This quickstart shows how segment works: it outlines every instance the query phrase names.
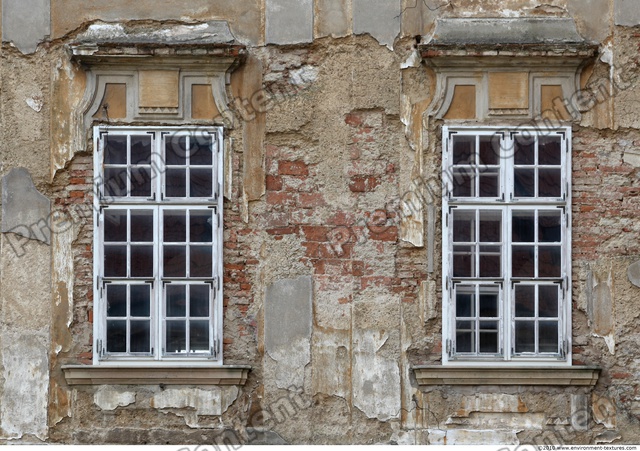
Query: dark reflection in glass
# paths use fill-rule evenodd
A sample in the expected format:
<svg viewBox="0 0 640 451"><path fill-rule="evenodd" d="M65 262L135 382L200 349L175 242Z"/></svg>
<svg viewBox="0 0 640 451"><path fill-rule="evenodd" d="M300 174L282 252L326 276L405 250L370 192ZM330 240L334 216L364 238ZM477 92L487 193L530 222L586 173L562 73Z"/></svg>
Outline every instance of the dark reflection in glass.
<svg viewBox="0 0 640 451"><path fill-rule="evenodd" d="M150 197L151 195L151 172L150 167L135 167L131 169L131 196Z"/></svg>
<svg viewBox="0 0 640 451"><path fill-rule="evenodd" d="M127 195L127 180L128 176L126 168L105 168L104 173L104 182L105 192L108 196L115 197L122 197Z"/></svg>
<svg viewBox="0 0 640 451"><path fill-rule="evenodd" d="M108 135L105 137L104 156L104 164L127 164L127 136Z"/></svg>
<svg viewBox="0 0 640 451"><path fill-rule="evenodd" d="M127 249L126 245L105 245L104 250L104 277L127 277Z"/></svg>
<svg viewBox="0 0 640 451"><path fill-rule="evenodd" d="M131 316L138 317L150 317L150 284L145 284L143 285L130 285L130 308Z"/></svg>
<svg viewBox="0 0 640 451"><path fill-rule="evenodd" d="M485 211L480 211L480 242L501 242L501 212L497 211L493 212Z"/></svg>
<svg viewBox="0 0 640 451"><path fill-rule="evenodd" d="M480 265L480 277L501 277L501 248L497 246L480 246L479 267Z"/></svg>
<svg viewBox="0 0 640 451"><path fill-rule="evenodd" d="M538 255L539 259L538 264L538 277L560 277L561 273L561 246L541 246L538 250Z"/></svg>
<svg viewBox="0 0 640 451"><path fill-rule="evenodd" d="M539 352L547 352L558 353L558 321L539 321Z"/></svg>
<svg viewBox="0 0 640 451"><path fill-rule="evenodd" d="M561 165L561 136L549 136L547 137L539 137L538 160L540 165Z"/></svg>
<svg viewBox="0 0 640 451"><path fill-rule="evenodd" d="M472 175L469 170L464 168L462 169L455 169L453 172L453 178L452 182L453 186L453 197L468 197L472 196L474 192L473 183L474 180Z"/></svg>
<svg viewBox="0 0 640 451"><path fill-rule="evenodd" d="M208 169L191 169L190 174L190 197L207 197L209 198L213 196L213 182L212 169L206 168Z"/></svg>
<svg viewBox="0 0 640 451"><path fill-rule="evenodd" d="M514 195L517 197L535 197L535 169L514 168Z"/></svg>
<svg viewBox="0 0 640 451"><path fill-rule="evenodd" d="M190 317L209 317L209 307L210 301L209 297L210 293L210 289L209 285L194 285L196 284L190 286Z"/></svg>
<svg viewBox="0 0 640 451"><path fill-rule="evenodd" d="M178 321L170 320L172 321L166 320L166 352L171 353L186 352L186 323L182 320Z"/></svg>
<svg viewBox="0 0 640 451"><path fill-rule="evenodd" d="M165 245L164 248L164 262L163 260L164 274L167 277L186 277L186 246L169 246Z"/></svg>
<svg viewBox="0 0 640 451"><path fill-rule="evenodd" d="M153 246L147 245L131 245L131 277L153 277Z"/></svg>
<svg viewBox="0 0 640 451"><path fill-rule="evenodd" d="M499 185L498 178L498 174L496 170L488 169L481 173L479 177L479 197L498 197Z"/></svg>
<svg viewBox="0 0 640 451"><path fill-rule="evenodd" d="M560 211L556 212L539 212L538 217L538 242L561 242L561 220Z"/></svg>
<svg viewBox="0 0 640 451"><path fill-rule="evenodd" d="M151 135L135 135L131 137L131 164L149 164L151 156Z"/></svg>
<svg viewBox="0 0 640 451"><path fill-rule="evenodd" d="M127 301L126 294L127 286L123 285L107 284L106 291L107 289L107 317L125 317L127 314Z"/></svg>
<svg viewBox="0 0 640 451"><path fill-rule="evenodd" d="M485 294L481 293L479 298L480 308L480 317L498 317L498 295L493 293L487 293Z"/></svg>
<svg viewBox="0 0 640 451"><path fill-rule="evenodd" d="M456 317L471 317L475 316L475 309L474 294L460 290L465 287L460 287L456 294ZM469 289L473 289L472 287Z"/></svg>
<svg viewBox="0 0 640 451"><path fill-rule="evenodd" d="M528 352L535 352L535 323L532 321L516 321L515 326L515 352L519 353Z"/></svg>
<svg viewBox="0 0 640 451"><path fill-rule="evenodd" d="M106 209L104 217L104 225L105 229L104 234L104 238L106 242L127 242L127 210L114 210Z"/></svg>
<svg viewBox="0 0 640 451"><path fill-rule="evenodd" d="M475 242L475 211L453 211L453 242Z"/></svg>
<svg viewBox="0 0 640 451"><path fill-rule="evenodd" d="M171 210L169 211L164 211L163 216L163 229L164 227L163 238L163 242L186 242L186 210Z"/></svg>
<svg viewBox="0 0 640 451"><path fill-rule="evenodd" d="M515 150L514 161L516 165L531 165L535 164L535 149L534 144L535 142L533 137L527 138L523 136L517 136L515 142Z"/></svg>
<svg viewBox="0 0 640 451"><path fill-rule="evenodd" d="M475 331L474 322L470 321L456 321L456 352L467 353L475 351Z"/></svg>
<svg viewBox="0 0 640 451"><path fill-rule="evenodd" d="M166 284L166 313L167 317L186 317L186 286L179 284Z"/></svg>
<svg viewBox="0 0 640 451"><path fill-rule="evenodd" d="M535 317L535 285L525 285L517 284L515 287L515 317Z"/></svg>
<svg viewBox="0 0 640 451"><path fill-rule="evenodd" d="M205 211L196 211L192 210L190 213L190 242L212 242L212 227L213 219L211 210Z"/></svg>
<svg viewBox="0 0 640 451"><path fill-rule="evenodd" d="M154 238L153 213L151 210L131 210L131 241L136 242L152 242Z"/></svg>
<svg viewBox="0 0 640 451"><path fill-rule="evenodd" d="M211 137L207 136L199 136L197 137L192 137L191 142L190 165L212 165L212 142Z"/></svg>
<svg viewBox="0 0 640 451"><path fill-rule="evenodd" d="M473 251L473 247L467 246L454 246L453 254L453 273L454 277L472 277Z"/></svg>
<svg viewBox="0 0 640 451"><path fill-rule="evenodd" d="M169 136L166 141L166 164L171 165L185 165L186 163L187 150L186 143L186 136Z"/></svg>
<svg viewBox="0 0 640 451"><path fill-rule="evenodd" d="M511 225L512 229L512 242L534 242L535 232L535 213L532 211L514 211L512 214L512 221Z"/></svg>
<svg viewBox="0 0 640 451"><path fill-rule="evenodd" d="M208 321L196 321L192 320L190 323L190 351L209 351L209 325Z"/></svg>
<svg viewBox="0 0 640 451"><path fill-rule="evenodd" d="M498 353L498 325L497 321L480 321L479 340L479 353L489 353L494 354Z"/></svg>
<svg viewBox="0 0 640 451"><path fill-rule="evenodd" d="M549 317L558 318L558 287L555 285L540 285L538 289L539 289L538 303L539 303L539 317Z"/></svg>
<svg viewBox="0 0 640 451"><path fill-rule="evenodd" d="M190 277L212 277L212 247L209 245L205 246L190 246Z"/></svg>
<svg viewBox="0 0 640 451"><path fill-rule="evenodd" d="M539 176L538 187L539 193L539 197L561 197L561 173L560 169L547 169L541 168L538 170Z"/></svg>
<svg viewBox="0 0 640 451"><path fill-rule="evenodd" d="M186 197L186 169L167 169L165 173L166 187L166 192L168 197Z"/></svg>
<svg viewBox="0 0 640 451"><path fill-rule="evenodd" d="M453 136L453 165L466 165L475 163L475 136Z"/></svg>
<svg viewBox="0 0 640 451"><path fill-rule="evenodd" d="M512 275L515 277L534 277L534 246L512 246Z"/></svg>
<svg viewBox="0 0 640 451"><path fill-rule="evenodd" d="M150 353L150 321L146 320L132 320L130 323L131 332L130 341L130 352Z"/></svg>
<svg viewBox="0 0 640 451"><path fill-rule="evenodd" d="M127 336L126 329L126 320L108 320L107 323L106 339L107 343L107 352L126 352L126 340Z"/></svg>
<svg viewBox="0 0 640 451"><path fill-rule="evenodd" d="M493 135L491 136L480 136L480 145L479 150L480 164L487 165L499 165L500 147L500 137L497 135Z"/></svg>

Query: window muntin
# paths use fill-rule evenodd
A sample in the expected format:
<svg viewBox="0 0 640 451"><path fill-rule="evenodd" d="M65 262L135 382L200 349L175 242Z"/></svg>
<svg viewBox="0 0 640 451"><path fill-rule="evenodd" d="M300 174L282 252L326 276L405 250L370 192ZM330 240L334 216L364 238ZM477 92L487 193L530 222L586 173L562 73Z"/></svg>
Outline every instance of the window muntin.
<svg viewBox="0 0 640 451"><path fill-rule="evenodd" d="M570 258L569 241L570 205L568 193L570 189L569 144L570 131L567 127L541 133L528 129L513 130L488 128L443 127L443 174L446 188L443 200L444 273L443 288L446 300L443 310L443 337L447 343L442 355L445 363L500 361L567 363L570 337Z"/></svg>
<svg viewBox="0 0 640 451"><path fill-rule="evenodd" d="M192 130L187 128L95 127L95 166L97 195L95 201L98 218L94 241L96 282L95 292L97 319L94 325L95 347L94 362L114 360L155 361L159 360L180 361L206 359L221 362L220 354L222 323L221 287L222 247L220 179L222 181L222 130L218 128ZM175 182L176 176L168 174L172 169L181 183Z"/></svg>

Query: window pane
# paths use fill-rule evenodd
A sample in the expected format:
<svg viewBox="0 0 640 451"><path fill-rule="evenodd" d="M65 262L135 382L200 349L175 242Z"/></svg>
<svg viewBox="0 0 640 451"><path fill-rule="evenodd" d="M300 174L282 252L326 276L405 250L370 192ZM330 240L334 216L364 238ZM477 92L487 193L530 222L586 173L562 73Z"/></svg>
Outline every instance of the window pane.
<svg viewBox="0 0 640 451"><path fill-rule="evenodd" d="M484 353L490 353L494 354L498 353L498 321L480 321L479 342L479 352Z"/></svg>
<svg viewBox="0 0 640 451"><path fill-rule="evenodd" d="M526 352L535 352L535 323L531 321L516 321L515 326L515 352L519 353Z"/></svg>
<svg viewBox="0 0 640 451"><path fill-rule="evenodd" d="M540 165L561 165L561 136L549 136L547 137L539 137L539 145L538 156Z"/></svg>
<svg viewBox="0 0 640 451"><path fill-rule="evenodd" d="M512 242L534 242L535 232L535 212L531 211L512 211L512 220L511 224L512 230Z"/></svg>
<svg viewBox="0 0 640 451"><path fill-rule="evenodd" d="M126 320L108 320L107 323L106 339L107 341L107 352L126 352Z"/></svg>
<svg viewBox="0 0 640 451"><path fill-rule="evenodd" d="M480 305L479 310L480 308L479 315L481 317L498 317L498 294L496 293L485 294L481 293L479 301Z"/></svg>
<svg viewBox="0 0 640 451"><path fill-rule="evenodd" d="M190 246L190 277L212 277L212 247L209 245L205 246Z"/></svg>
<svg viewBox="0 0 640 451"><path fill-rule="evenodd" d="M104 277L127 277L127 246L119 245L105 245L104 250Z"/></svg>
<svg viewBox="0 0 640 451"><path fill-rule="evenodd" d="M475 323L471 321L456 321L456 352L475 352Z"/></svg>
<svg viewBox="0 0 640 451"><path fill-rule="evenodd" d="M212 216L212 210L204 211L192 211L190 213L190 242L212 242L212 226L214 218Z"/></svg>
<svg viewBox="0 0 640 451"><path fill-rule="evenodd" d="M127 316L127 302L126 295L127 285L120 285L106 284L107 298L107 317L123 317Z"/></svg>
<svg viewBox="0 0 640 451"><path fill-rule="evenodd" d="M474 287L460 287L456 293L456 317L475 317L475 298L474 294L466 291L467 289L474 290Z"/></svg>
<svg viewBox="0 0 640 451"><path fill-rule="evenodd" d="M150 317L150 290L151 288L149 284L143 285L130 285L130 314L134 317Z"/></svg>
<svg viewBox="0 0 640 451"><path fill-rule="evenodd" d="M482 165L499 165L500 149L500 135L493 135L491 136L480 136L480 142L479 153L480 159L479 163Z"/></svg>
<svg viewBox="0 0 640 451"><path fill-rule="evenodd" d="M130 343L130 352L137 352L150 353L150 321L146 320L141 321L139 320L132 320L130 323L131 332Z"/></svg>
<svg viewBox="0 0 640 451"><path fill-rule="evenodd" d="M499 175L497 170L491 169L487 169L482 172L479 176L479 197L499 197Z"/></svg>
<svg viewBox="0 0 640 451"><path fill-rule="evenodd" d="M476 136L453 136L453 165L465 165L474 164L475 160L475 146Z"/></svg>
<svg viewBox="0 0 640 451"><path fill-rule="evenodd" d="M163 262L164 270L164 275L167 277L186 277L186 246L164 246L164 258Z"/></svg>
<svg viewBox="0 0 640 451"><path fill-rule="evenodd" d="M131 277L153 277L153 246L149 245L131 245Z"/></svg>
<svg viewBox="0 0 640 451"><path fill-rule="evenodd" d="M135 136L131 136L131 164L149 164L151 156L151 135L141 135L137 136L133 135Z"/></svg>
<svg viewBox="0 0 640 451"><path fill-rule="evenodd" d="M515 285L515 317L535 317L535 285Z"/></svg>
<svg viewBox="0 0 640 451"><path fill-rule="evenodd" d="M539 247L538 253L539 257L538 268L538 277L561 277L561 247L557 246L546 246L544 247Z"/></svg>
<svg viewBox="0 0 640 451"><path fill-rule="evenodd" d="M475 191L473 188L473 180L472 172L468 169L463 168L461 169L453 169L453 178L452 182L453 186L453 197L467 197L472 196Z"/></svg>
<svg viewBox="0 0 640 451"><path fill-rule="evenodd" d="M104 225L105 229L104 234L104 240L107 242L127 242L127 214L126 210L114 210L106 209L104 217Z"/></svg>
<svg viewBox="0 0 640 451"><path fill-rule="evenodd" d="M558 287L555 285L540 285L538 289L539 289L538 301L539 305L539 311L538 315L541 317L551 317L558 318Z"/></svg>
<svg viewBox="0 0 640 451"><path fill-rule="evenodd" d="M166 181L166 193L168 197L186 197L186 169L167 169L165 173Z"/></svg>
<svg viewBox="0 0 640 451"><path fill-rule="evenodd" d="M501 277L501 248L498 246L480 246L479 267L480 265L480 277Z"/></svg>
<svg viewBox="0 0 640 451"><path fill-rule="evenodd" d="M104 178L105 194L112 197L121 197L127 195L127 180L128 176L126 168L105 168L104 173Z"/></svg>
<svg viewBox="0 0 640 451"><path fill-rule="evenodd" d="M212 165L212 141L210 136L199 135L191 137L191 142L190 165Z"/></svg>
<svg viewBox="0 0 640 451"><path fill-rule="evenodd" d="M539 171L539 197L561 197L561 169L547 169L541 168Z"/></svg>
<svg viewBox="0 0 640 451"><path fill-rule="evenodd" d="M127 164L127 136L108 135L105 137L104 154L104 164Z"/></svg>
<svg viewBox="0 0 640 451"><path fill-rule="evenodd" d="M512 275L515 277L534 277L534 246L512 246Z"/></svg>
<svg viewBox="0 0 640 451"><path fill-rule="evenodd" d="M558 353L558 321L539 321L539 352L549 352Z"/></svg>
<svg viewBox="0 0 640 451"><path fill-rule="evenodd" d="M186 211L182 210L171 210L169 211L164 211L163 216L163 226L164 230L163 235L163 242L186 242Z"/></svg>
<svg viewBox="0 0 640 451"><path fill-rule="evenodd" d="M514 168L514 195L517 197L535 197L535 188L534 184L535 173L534 169L530 169Z"/></svg>
<svg viewBox="0 0 640 451"><path fill-rule="evenodd" d="M480 233L479 242L501 242L501 211L480 211Z"/></svg>
<svg viewBox="0 0 640 451"><path fill-rule="evenodd" d="M190 321L190 351L209 351L209 321Z"/></svg>
<svg viewBox="0 0 640 451"><path fill-rule="evenodd" d="M472 265L474 264L474 257L473 246L454 246L453 253L453 277L473 277Z"/></svg>
<svg viewBox="0 0 640 451"><path fill-rule="evenodd" d="M190 174L190 197L213 197L213 191L212 187L213 183L212 169L209 168L205 169L191 169Z"/></svg>
<svg viewBox="0 0 640 451"><path fill-rule="evenodd" d="M538 217L538 238L539 242L561 242L561 214L560 210L555 212L539 212Z"/></svg>
<svg viewBox="0 0 640 451"><path fill-rule="evenodd" d="M209 317L209 307L210 301L209 297L210 293L210 289L209 285L190 285L190 317Z"/></svg>
<svg viewBox="0 0 640 451"><path fill-rule="evenodd" d="M453 210L453 242L475 242L475 210L473 211Z"/></svg>
<svg viewBox="0 0 640 451"><path fill-rule="evenodd" d="M153 211L149 210L131 210L131 241L136 242L152 242L154 238L154 230Z"/></svg>
<svg viewBox="0 0 640 451"><path fill-rule="evenodd" d="M151 171L150 167L135 167L131 169L131 196L151 197Z"/></svg>
<svg viewBox="0 0 640 451"><path fill-rule="evenodd" d="M178 284L166 284L166 313L167 317L186 317L186 286Z"/></svg>
<svg viewBox="0 0 640 451"><path fill-rule="evenodd" d="M166 323L166 352L171 353L182 352L186 352L186 322L182 320L178 321L173 320L171 321L167 320Z"/></svg>
<svg viewBox="0 0 640 451"><path fill-rule="evenodd" d="M514 144L515 145L514 152L514 161L516 165L533 165L535 162L535 150L534 146L535 140L533 136L526 137L521 135L516 137Z"/></svg>
<svg viewBox="0 0 640 451"><path fill-rule="evenodd" d="M166 141L166 164L171 165L185 165L186 163L187 148L186 147L186 136L177 136L173 135L168 137Z"/></svg>

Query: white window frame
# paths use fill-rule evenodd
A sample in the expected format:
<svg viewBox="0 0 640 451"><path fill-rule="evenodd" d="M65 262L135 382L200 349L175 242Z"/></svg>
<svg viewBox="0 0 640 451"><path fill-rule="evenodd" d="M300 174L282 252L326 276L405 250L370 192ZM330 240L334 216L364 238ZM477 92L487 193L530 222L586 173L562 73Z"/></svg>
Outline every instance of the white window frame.
<svg viewBox="0 0 640 451"><path fill-rule="evenodd" d="M458 366L518 366L531 367L571 365L571 135L571 127L559 127L549 130L522 127L452 126L442 127L443 182L442 223L443 238L442 255L443 266L442 289L443 294L442 325L443 335L442 358L443 365ZM520 210L554 211L561 210L561 277L517 279L511 275L512 250L510 230L511 213ZM469 278L453 277L453 225L452 214L454 210L499 211L502 219L501 230L501 275L495 278L475 276ZM514 288L518 282L524 285L533 285L546 282L546 285L557 284L560 288L558 311L558 353L515 353L515 323ZM475 352L471 353L456 352L456 311L454 294L457 286L463 285L479 283L498 285L499 299L498 353L494 355ZM561 135L561 196L552 198L539 197L535 198L514 197L514 176L513 141L516 133L534 136L537 142L538 137L553 134ZM453 197L454 179L451 168L453 164L452 135L490 136L500 134L500 165L497 197ZM535 251L534 268L537 268L538 245L535 237Z"/></svg>
<svg viewBox="0 0 640 451"><path fill-rule="evenodd" d="M94 221L93 260L94 284L93 364L108 366L156 366L160 364L172 366L184 364L191 366L218 366L223 364L222 348L223 316L223 197L222 193L224 148L223 127L185 127L95 126L93 130L94 158ZM140 282L151 284L150 327L150 341L151 353L108 353L106 346L106 327L107 317L106 286L115 278L104 278L104 217L107 210L153 210L154 237L153 242L153 276L140 278L122 277L116 279L124 284ZM162 273L163 212L171 210L199 210L212 212L212 277L164 277ZM164 296L166 284L182 282L189 284L207 284L210 288L209 315L195 319L208 322L209 350L182 354L165 352L164 347L166 329L164 323L166 318ZM104 134L111 135L151 135L151 195L147 197L116 197L105 194L103 161L104 157ZM166 197L165 170L165 138L173 135L198 137L206 135L212 139L212 165L204 167L212 167L212 197ZM187 328L191 319L187 316L184 323ZM186 242L185 249L193 246L192 242ZM188 163L185 170L190 171ZM186 183L188 191L189 178Z"/></svg>

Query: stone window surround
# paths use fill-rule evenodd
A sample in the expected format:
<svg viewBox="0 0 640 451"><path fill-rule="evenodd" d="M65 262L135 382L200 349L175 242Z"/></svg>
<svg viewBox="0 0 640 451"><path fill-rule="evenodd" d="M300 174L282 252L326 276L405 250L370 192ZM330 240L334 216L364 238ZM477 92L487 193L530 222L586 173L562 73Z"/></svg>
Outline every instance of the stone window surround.
<svg viewBox="0 0 640 451"><path fill-rule="evenodd" d="M505 386L509 385L528 386L595 386L598 380L601 369L594 366L539 367L507 366L494 367L490 366L477 367L459 366L416 365L411 368L420 386L444 385L498 385Z"/></svg>

